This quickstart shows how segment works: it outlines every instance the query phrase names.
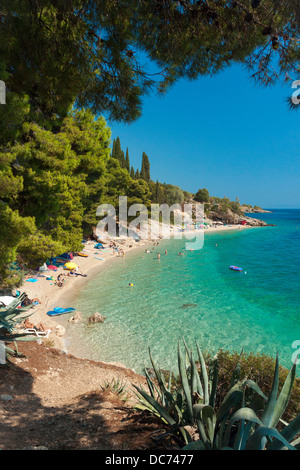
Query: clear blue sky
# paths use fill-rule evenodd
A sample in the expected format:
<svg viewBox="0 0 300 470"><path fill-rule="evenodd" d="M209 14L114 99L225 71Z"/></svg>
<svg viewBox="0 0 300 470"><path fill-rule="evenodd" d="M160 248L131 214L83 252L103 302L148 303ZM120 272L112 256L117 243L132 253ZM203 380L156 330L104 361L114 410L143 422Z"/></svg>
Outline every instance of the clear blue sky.
<svg viewBox="0 0 300 470"><path fill-rule="evenodd" d="M108 122L112 130L112 140L119 135L123 151L128 147L131 166L140 169L143 150L149 156L152 179L180 186L184 190L195 192L200 188L206 187L212 195L234 199L238 196L240 202L259 205L265 208L300 208L300 110L296 112L289 111L285 98L294 92L290 84L268 88L256 86L250 81L248 72L241 67L235 66L212 78L205 77L193 82L180 80L164 97L159 97L154 94L145 98L142 117L133 124L127 125Z"/></svg>

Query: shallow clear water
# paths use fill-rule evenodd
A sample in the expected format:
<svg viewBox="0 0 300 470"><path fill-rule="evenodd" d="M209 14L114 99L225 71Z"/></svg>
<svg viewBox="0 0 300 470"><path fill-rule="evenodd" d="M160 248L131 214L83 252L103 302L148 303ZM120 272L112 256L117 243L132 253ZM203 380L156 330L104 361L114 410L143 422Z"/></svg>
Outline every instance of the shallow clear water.
<svg viewBox="0 0 300 470"><path fill-rule="evenodd" d="M300 306L299 297L300 275L300 210L282 210L267 214L261 214L261 218L277 226L238 231L205 234L204 246L201 250L184 252L184 256L178 256L178 251L184 251L185 242L181 240L162 240L153 253L137 252L126 258L118 259L88 283L73 304L86 317L97 311L106 316L105 323L88 326L81 324L67 326L72 336L69 351L88 358L110 362L119 362L140 372L149 364L148 346L161 367L176 367L178 338L183 337L192 348L196 340L202 349L215 352L220 348L239 351L264 353L275 357L278 350L281 364L291 367L291 356L296 351L292 347L293 342L300 339ZM239 265L245 270L241 273L229 270L229 265ZM157 259L157 251L161 252L161 259ZM135 287L129 287L129 283L133 283Z"/></svg>

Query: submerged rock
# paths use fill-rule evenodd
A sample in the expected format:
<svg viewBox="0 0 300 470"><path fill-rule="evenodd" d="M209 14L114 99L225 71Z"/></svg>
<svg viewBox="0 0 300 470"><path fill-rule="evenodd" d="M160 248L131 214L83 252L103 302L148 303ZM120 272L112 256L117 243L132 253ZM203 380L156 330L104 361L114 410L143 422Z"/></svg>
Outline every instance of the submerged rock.
<svg viewBox="0 0 300 470"><path fill-rule="evenodd" d="M71 323L75 323L74 324L78 323L82 321L82 316L81 312L77 311L68 321Z"/></svg>
<svg viewBox="0 0 300 470"><path fill-rule="evenodd" d="M64 327L61 325L57 325L55 329L55 331L56 335L60 337L64 335L66 331Z"/></svg>
<svg viewBox="0 0 300 470"><path fill-rule="evenodd" d="M102 315L98 312L95 312L94 314L90 316L88 320L90 324L91 323L99 323L97 322L103 323L106 318L106 317Z"/></svg>
<svg viewBox="0 0 300 470"><path fill-rule="evenodd" d="M184 309L188 308L197 307L197 304L187 303L189 304L183 304L180 308Z"/></svg>

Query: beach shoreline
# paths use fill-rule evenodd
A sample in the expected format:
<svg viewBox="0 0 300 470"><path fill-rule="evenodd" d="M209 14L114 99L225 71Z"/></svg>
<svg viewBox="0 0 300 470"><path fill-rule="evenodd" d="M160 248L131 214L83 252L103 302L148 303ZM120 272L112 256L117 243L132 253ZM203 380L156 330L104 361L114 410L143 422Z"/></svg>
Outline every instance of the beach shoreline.
<svg viewBox="0 0 300 470"><path fill-rule="evenodd" d="M114 239L124 254L118 254L111 248L107 247L99 250L94 247L97 242L89 241L85 243L83 252L88 257L74 256L72 261L78 265L79 272L84 274L85 277L78 275L70 275L61 265L56 272L38 273L37 281L32 283L25 279L22 286L18 290L27 294L30 299L38 299L40 303L32 308L29 320L34 327L41 324L46 331L50 331L47 337L43 341L55 348L68 353L66 344L70 335L65 335L65 329L60 323L60 316L48 316L46 312L55 308L66 308L71 306L74 299L82 290L87 283L107 268L112 262L116 262L121 258L128 256L140 250L148 248L166 239L163 237L152 239L143 239L136 241L129 237ZM232 231L239 231L253 227L237 225L228 226L210 227L203 230L203 234L216 233L222 233ZM191 241L190 235L200 233L195 230L191 230L173 234L172 238L179 238L187 235L186 241ZM56 277L62 273L65 280L62 288L55 285ZM51 275L54 280L46 280ZM118 363L119 366L126 366Z"/></svg>

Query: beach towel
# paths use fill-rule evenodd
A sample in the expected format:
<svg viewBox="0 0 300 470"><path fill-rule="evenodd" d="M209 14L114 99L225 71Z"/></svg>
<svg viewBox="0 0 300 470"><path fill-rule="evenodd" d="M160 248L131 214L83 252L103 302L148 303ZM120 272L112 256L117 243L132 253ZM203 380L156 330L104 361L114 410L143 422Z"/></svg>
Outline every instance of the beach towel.
<svg viewBox="0 0 300 470"><path fill-rule="evenodd" d="M25 281L29 282L37 282L37 279L33 278L30 278Z"/></svg>
<svg viewBox="0 0 300 470"><path fill-rule="evenodd" d="M58 269L57 267L53 265L49 265L48 268L49 269L55 271L59 270Z"/></svg>

